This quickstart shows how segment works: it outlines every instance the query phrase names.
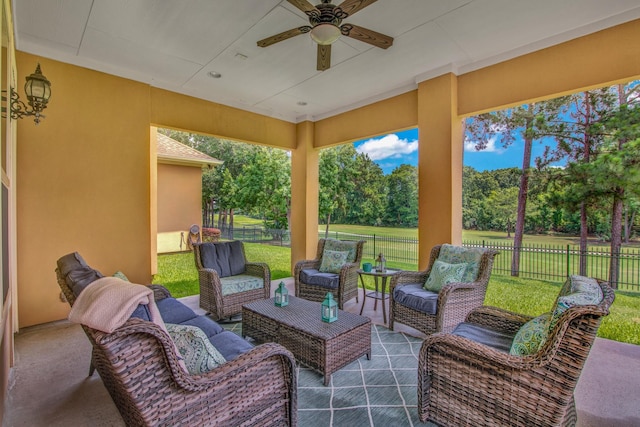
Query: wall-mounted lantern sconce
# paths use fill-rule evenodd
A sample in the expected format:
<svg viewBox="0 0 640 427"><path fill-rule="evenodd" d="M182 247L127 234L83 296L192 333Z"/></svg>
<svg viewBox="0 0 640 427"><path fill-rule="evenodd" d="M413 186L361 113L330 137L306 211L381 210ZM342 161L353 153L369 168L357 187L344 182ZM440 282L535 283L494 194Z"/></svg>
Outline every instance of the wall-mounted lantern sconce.
<svg viewBox="0 0 640 427"><path fill-rule="evenodd" d="M39 62L34 73L26 77L26 82L24 88L30 108L26 106L24 102L20 100L18 93L12 88L10 89L11 93L10 109L11 113L11 118L16 119L22 118L26 116L34 116L34 120L37 125L45 116L41 114L46 107L51 95L51 84L41 72Z"/></svg>

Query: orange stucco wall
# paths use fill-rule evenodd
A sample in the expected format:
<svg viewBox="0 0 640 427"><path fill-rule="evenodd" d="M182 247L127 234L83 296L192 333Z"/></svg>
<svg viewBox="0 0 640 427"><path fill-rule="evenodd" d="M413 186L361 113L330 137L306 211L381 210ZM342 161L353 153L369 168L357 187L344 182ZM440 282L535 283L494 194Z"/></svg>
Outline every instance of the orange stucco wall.
<svg viewBox="0 0 640 427"><path fill-rule="evenodd" d="M119 269L135 281L146 283L150 280L149 171L150 166L149 135L149 86L113 76L17 52L18 81L23 81L25 73L33 69L38 61L52 84L52 98L44 120L38 127L29 119L18 121L17 174L19 321L22 327L66 317L69 308L67 303L61 301L54 271L58 257L77 250L95 268L107 276Z"/></svg>
<svg viewBox="0 0 640 427"><path fill-rule="evenodd" d="M151 122L158 126L201 133L231 139L286 149L294 149L296 145L296 127L291 123L253 113L156 88L150 88L151 92L150 106L151 110Z"/></svg>
<svg viewBox="0 0 640 427"><path fill-rule="evenodd" d="M601 31L472 72L459 76L459 115L466 116L522 104L531 100L546 99L621 82L640 79L640 19Z"/></svg>
<svg viewBox="0 0 640 427"><path fill-rule="evenodd" d="M202 191L202 169L198 167L193 167L163 164L158 164L157 191L157 231L161 233L188 230L192 224L200 225L202 217L201 211Z"/></svg>

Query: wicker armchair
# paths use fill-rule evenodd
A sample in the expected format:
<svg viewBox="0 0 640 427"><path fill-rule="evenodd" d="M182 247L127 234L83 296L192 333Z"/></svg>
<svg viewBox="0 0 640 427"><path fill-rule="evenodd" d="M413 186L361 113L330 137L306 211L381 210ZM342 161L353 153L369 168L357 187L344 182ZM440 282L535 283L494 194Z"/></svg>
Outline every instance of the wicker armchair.
<svg viewBox="0 0 640 427"><path fill-rule="evenodd" d="M328 291L332 292L339 308L343 309L344 303L358 296L358 277L357 270L361 261L362 257L363 248L365 241L338 241L331 239L319 239L317 250L316 258L312 260L305 260L297 262L294 269L295 289L295 296L309 300L319 302L323 301ZM345 244L354 246L353 256L347 263L343 265L339 273L335 274L327 273L317 273L322 263L322 257L325 247L326 241L336 245ZM309 280L310 276L316 276L314 283L306 283L305 277Z"/></svg>
<svg viewBox="0 0 640 427"><path fill-rule="evenodd" d="M516 356L458 335L442 333L431 335L423 343L419 357L418 380L418 410L421 421L430 421L443 426L542 426L575 425L577 418L573 393L583 366L593 343L602 317L607 315L615 294L605 282L599 282L604 298L599 305L574 306L562 314L541 348L535 353L525 356ZM497 308L484 306L475 310L468 316L465 324L477 325L498 334L513 335L530 317L505 311Z"/></svg>
<svg viewBox="0 0 640 427"><path fill-rule="evenodd" d="M222 426L255 425L296 425L296 365L292 355L280 345L269 343L257 347L205 374L194 376L188 375L180 366L171 339L155 324L137 319L132 319L111 334L90 330L94 340L93 360L97 370L126 424L130 426L218 425Z"/></svg>
<svg viewBox="0 0 640 427"><path fill-rule="evenodd" d="M109 334L81 325L92 345L91 372L96 369L127 426L166 426L185 425L238 426L242 425L297 426L297 381L296 364L292 354L282 346L272 343L260 345L202 375L190 375L180 366L175 346L168 335L152 322L131 318L122 326ZM69 303L73 305L76 298L60 271L56 269L58 282ZM151 284L156 300L171 297L170 293L162 286Z"/></svg>
<svg viewBox="0 0 640 427"><path fill-rule="evenodd" d="M430 295L428 291L421 292L422 286L428 278L435 261L439 256L444 245L438 245L433 248L430 255L429 265L426 270L417 272L403 271L392 276L390 286L390 329L393 330L395 322L406 324L428 335L437 332L450 332L463 321L469 312L483 304L492 268L494 258L499 252L488 249L473 249L476 253L481 252L477 274L474 281L465 283L450 283L444 286L439 293ZM415 298L434 298L433 310L426 312L397 301L399 289L407 284L420 290Z"/></svg>
<svg viewBox="0 0 640 427"><path fill-rule="evenodd" d="M200 299L199 306L208 312L215 321L241 314L242 305L261 299L266 299L270 297L270 269L266 263L247 262L242 242L238 241L230 242L211 242L194 244L194 251L195 263L198 271L200 290ZM236 279L245 283L257 280L261 284L258 288L238 289L228 293L227 287L233 286Z"/></svg>

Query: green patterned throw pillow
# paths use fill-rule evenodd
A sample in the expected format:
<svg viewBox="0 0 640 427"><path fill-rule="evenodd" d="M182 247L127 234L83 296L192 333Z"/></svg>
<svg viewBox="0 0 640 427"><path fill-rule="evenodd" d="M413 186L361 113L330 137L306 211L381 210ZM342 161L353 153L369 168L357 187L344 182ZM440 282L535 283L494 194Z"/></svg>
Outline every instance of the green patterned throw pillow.
<svg viewBox="0 0 640 427"><path fill-rule="evenodd" d="M452 264L446 263L437 259L433 265L429 275L424 285L424 289L434 292L440 292L443 286L450 283L461 282L468 265L466 263Z"/></svg>
<svg viewBox="0 0 640 427"><path fill-rule="evenodd" d="M347 262L355 262L358 242L354 241L345 241L333 239L326 239L324 244L323 251L329 250L332 251L348 251Z"/></svg>
<svg viewBox="0 0 640 427"><path fill-rule="evenodd" d="M184 360L188 372L192 375L196 375L205 373L221 365L227 361L224 357L211 343L204 332L196 326L171 324L167 323L166 328Z"/></svg>
<svg viewBox="0 0 640 427"><path fill-rule="evenodd" d="M319 270L321 272L336 273L340 273L342 267L347 261L349 253L348 251L334 251L324 249L321 264Z"/></svg>
<svg viewBox="0 0 640 427"><path fill-rule="evenodd" d="M130 282L130 281L124 273L120 271L116 271L113 275L113 277L116 277L124 281Z"/></svg>
<svg viewBox="0 0 640 427"><path fill-rule="evenodd" d="M549 333L549 327L551 319L551 313L545 313L525 323L518 331L515 336L510 349L510 355L523 356L530 355L536 353L543 345L546 341Z"/></svg>
<svg viewBox="0 0 640 427"><path fill-rule="evenodd" d="M485 251L483 248L469 248L447 244L443 244L440 249L438 260L451 264L456 264L463 263L467 264L467 268L462 278L461 282L471 282L475 281L478 273L480 260Z"/></svg>
<svg viewBox="0 0 640 427"><path fill-rule="evenodd" d="M557 298L549 328L553 329L557 323L561 315L573 306L592 305L597 305L602 301L603 297L602 289L596 280L588 277L571 275L569 279L570 284L569 289L571 293L567 295L562 295Z"/></svg>

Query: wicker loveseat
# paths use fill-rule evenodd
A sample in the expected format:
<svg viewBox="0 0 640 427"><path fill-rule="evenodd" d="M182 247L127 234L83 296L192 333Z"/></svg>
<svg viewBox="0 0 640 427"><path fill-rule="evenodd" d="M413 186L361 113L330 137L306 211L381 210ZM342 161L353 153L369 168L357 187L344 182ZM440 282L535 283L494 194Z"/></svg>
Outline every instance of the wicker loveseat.
<svg viewBox="0 0 640 427"><path fill-rule="evenodd" d="M206 336L227 361L206 373L192 376L185 371L175 346L169 335L155 323L144 319L144 307L138 306L129 320L110 334L82 325L92 344L92 361L127 426L214 425L218 426L281 425L293 426L297 424L296 412L297 384L295 362L290 352L280 345L271 343L255 347L235 334L224 330L215 322L205 316L199 316L176 299L163 287L153 284L157 309L166 323L196 326L205 332ZM56 269L59 284L72 307L83 288L102 274L88 267L79 254L75 253L61 258Z"/></svg>
<svg viewBox="0 0 640 427"><path fill-rule="evenodd" d="M437 332L450 332L463 321L469 312L483 304L495 256L499 253L491 249L477 248L466 248L450 245L436 245L431 252L428 268L422 272L402 271L392 276L390 286L390 329L393 329L396 322L408 325L428 335ZM462 279L443 285L440 291L424 290L425 283L430 276L436 261L467 267L463 270Z"/></svg>
<svg viewBox="0 0 640 427"><path fill-rule="evenodd" d="M597 304L577 305L564 304L560 298L567 295L571 284L568 280L556 301L555 307L564 307L534 318L492 307L483 306L475 310L451 333L432 334L424 341L419 356L418 381L418 410L421 421L430 421L442 426L541 426L576 425L577 417L573 393L597 332L602 316L607 316L615 294L605 282L594 281L594 285L600 287L602 300ZM536 325L536 320L546 317L556 320L537 324L544 333L544 337L535 341L536 334L522 325ZM537 343L521 354L521 347L513 347L519 330L522 339Z"/></svg>
<svg viewBox="0 0 640 427"><path fill-rule="evenodd" d="M358 277L357 270L361 261L365 241L345 241L333 239L319 239L317 249L316 259L310 260L305 260L297 262L294 269L295 291L296 296L307 300L319 302L323 301L328 291L332 293L341 310L345 303L358 295ZM336 272L322 272L324 249L335 252L347 252L346 260Z"/></svg>
<svg viewBox="0 0 640 427"><path fill-rule="evenodd" d="M247 262L244 250L244 244L240 241L230 241L228 242L210 242L194 244L194 252L195 264L198 271L200 291L200 307L208 312L215 321L241 314L242 305L261 299L266 299L270 297L270 270L267 263Z"/></svg>

